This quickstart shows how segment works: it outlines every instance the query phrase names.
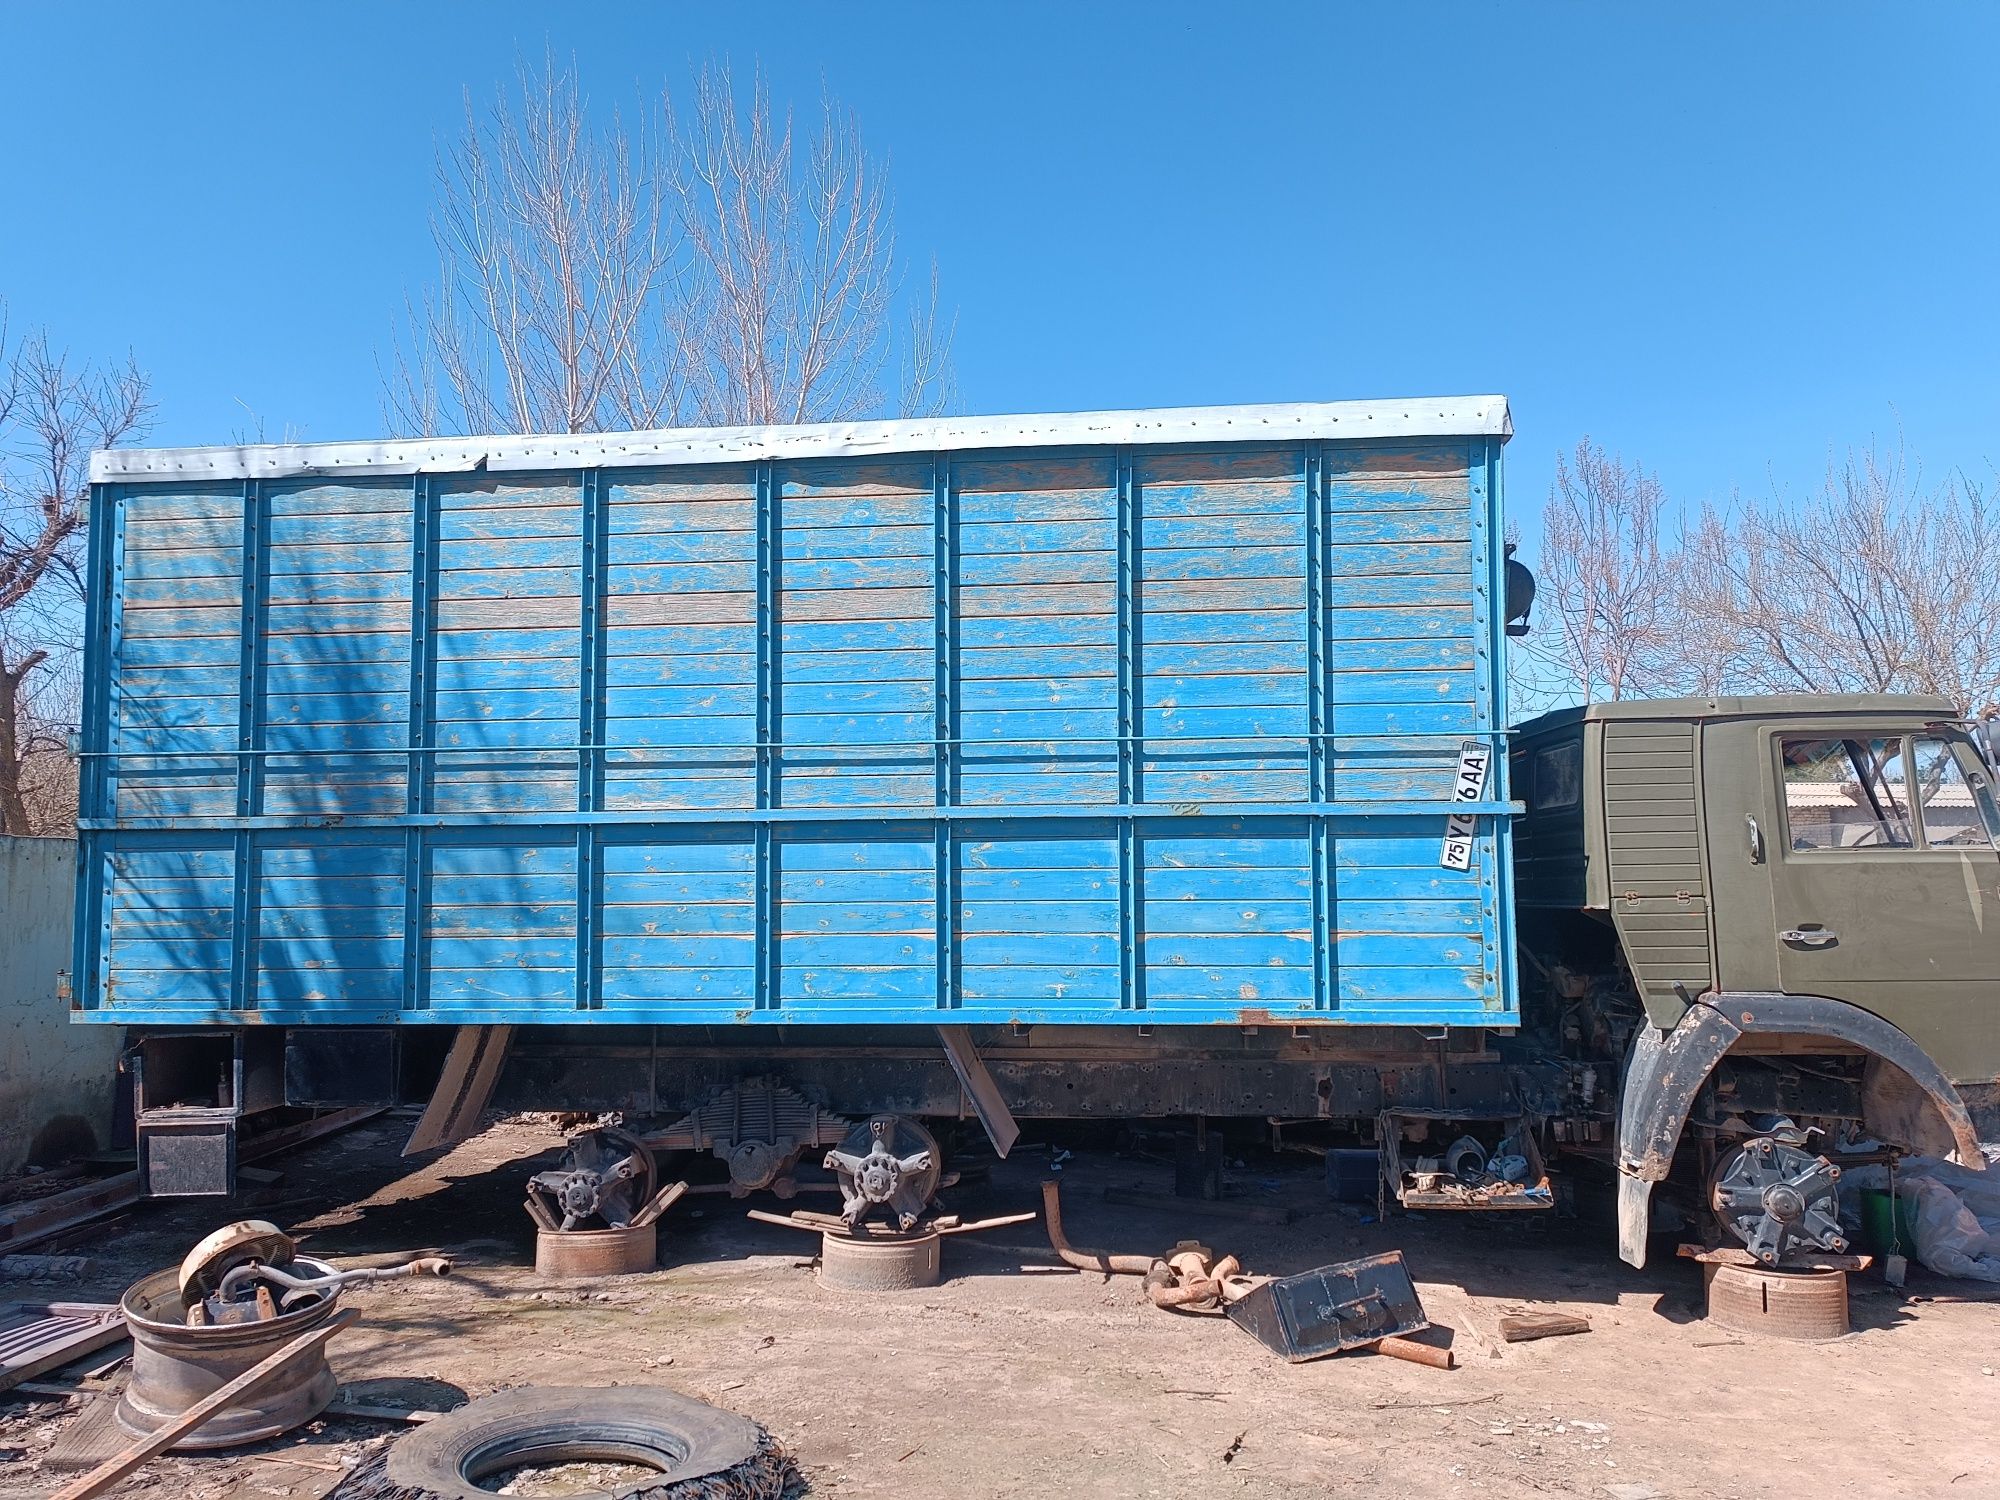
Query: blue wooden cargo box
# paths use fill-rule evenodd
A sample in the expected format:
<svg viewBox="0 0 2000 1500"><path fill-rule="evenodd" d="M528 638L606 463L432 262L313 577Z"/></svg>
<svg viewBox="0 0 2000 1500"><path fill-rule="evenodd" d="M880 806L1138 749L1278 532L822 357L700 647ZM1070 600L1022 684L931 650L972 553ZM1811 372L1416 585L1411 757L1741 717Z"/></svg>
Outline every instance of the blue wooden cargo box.
<svg viewBox="0 0 2000 1500"><path fill-rule="evenodd" d="M1515 1024L1505 786L1500 463L1510 420L1500 397L666 432L121 452L95 456L75 1000L82 1020L147 1025L460 1022ZM1468 745L1490 751L1491 779L1453 793ZM1445 844L1454 807L1471 831L1455 867Z"/></svg>

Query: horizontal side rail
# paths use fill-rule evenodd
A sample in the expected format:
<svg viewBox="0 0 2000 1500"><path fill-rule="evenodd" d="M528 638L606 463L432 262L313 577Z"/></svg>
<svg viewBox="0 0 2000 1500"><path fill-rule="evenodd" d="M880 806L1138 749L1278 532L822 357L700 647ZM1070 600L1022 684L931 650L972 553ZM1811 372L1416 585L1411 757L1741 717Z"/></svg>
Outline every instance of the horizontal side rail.
<svg viewBox="0 0 2000 1500"><path fill-rule="evenodd" d="M1422 818L1455 814L1513 816L1525 812L1524 804L1508 801L1435 800L1394 802L1085 804L932 807L839 807L648 809L622 811L429 814L418 816L297 816L86 819L78 825L85 830L225 832L243 829L372 829L493 827L566 828L581 824L671 824L920 823L943 822L1012 823L1053 820L1101 821L1131 819L1170 821L1375 817Z"/></svg>

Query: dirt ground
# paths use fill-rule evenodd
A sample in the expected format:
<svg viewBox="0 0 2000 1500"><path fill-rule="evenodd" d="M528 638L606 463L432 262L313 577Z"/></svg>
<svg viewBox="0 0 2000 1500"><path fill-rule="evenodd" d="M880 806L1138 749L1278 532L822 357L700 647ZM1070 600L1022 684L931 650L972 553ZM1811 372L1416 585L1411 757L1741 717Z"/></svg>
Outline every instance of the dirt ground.
<svg viewBox="0 0 2000 1500"><path fill-rule="evenodd" d="M948 1241L940 1287L866 1296L822 1290L811 1267L816 1237L753 1222L728 1198L687 1199L667 1216L657 1272L582 1286L537 1280L521 1184L561 1143L553 1122L511 1118L429 1162L397 1158L409 1121L387 1117L281 1160L280 1201L249 1211L294 1227L325 1258L443 1251L458 1258L451 1279L356 1288L345 1295L363 1319L332 1346L335 1371L365 1393L482 1393L523 1384L665 1385L757 1419L793 1453L815 1496L1291 1497L1364 1495L1669 1497L2000 1496L2000 1303L1916 1270L1900 1293L1870 1274L1852 1278L1853 1335L1818 1346L1743 1340L1704 1323L1696 1267L1667 1257L1639 1273L1617 1262L1607 1227L1535 1228L1500 1215L1372 1218L1363 1208L1329 1202L1316 1159L1256 1153L1230 1174L1232 1194L1295 1209L1287 1225L1109 1206L1106 1185L1168 1191L1172 1170L1158 1160L1082 1150L1063 1163L1065 1218L1077 1244L1154 1253L1195 1235L1256 1270L1283 1273L1397 1247L1405 1251L1428 1312L1463 1362L1449 1373L1364 1354L1289 1366L1223 1320L1174 1315L1143 1304L1136 1278L1105 1280L1061 1267L1034 1222ZM345 1418L321 1422L245 1453L158 1460L112 1493L207 1500L318 1500L391 1429ZM85 1284L0 1286L0 1297L113 1298L140 1274L174 1263L198 1235L247 1210L197 1200L147 1206L69 1246L94 1262ZM0 1396L0 1498L47 1494L71 1478L44 1460L109 1394L63 1398ZM1036 1207L1051 1152L1023 1147L949 1198L967 1218ZM1584 1314L1590 1333L1512 1346L1498 1341L1496 1318L1514 1308Z"/></svg>

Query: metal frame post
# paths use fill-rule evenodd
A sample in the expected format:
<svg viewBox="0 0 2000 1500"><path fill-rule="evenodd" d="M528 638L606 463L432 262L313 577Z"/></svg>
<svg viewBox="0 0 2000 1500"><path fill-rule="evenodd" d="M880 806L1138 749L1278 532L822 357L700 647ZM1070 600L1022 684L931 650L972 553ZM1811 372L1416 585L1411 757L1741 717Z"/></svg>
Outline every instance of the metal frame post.
<svg viewBox="0 0 2000 1500"><path fill-rule="evenodd" d="M266 685L268 576L266 496L261 481L250 479L242 482L241 612L240 616L236 810L240 819L262 815L265 776L264 691ZM234 909L230 990L231 1008L240 1011L255 1010L260 928L259 893L259 849L254 833L241 827L233 835L232 881Z"/></svg>
<svg viewBox="0 0 2000 1500"><path fill-rule="evenodd" d="M116 748L122 735L124 659L124 611L128 501L124 487L109 487L109 535L105 565L105 587L101 631L104 686L100 698L100 741L102 764L97 791L106 821L116 820L121 764ZM108 963L110 940L109 888L112 876L107 854L118 846L115 834L98 847L94 859L94 926L97 960L93 963L92 994L101 994L110 977L101 973L101 966Z"/></svg>
<svg viewBox="0 0 2000 1500"><path fill-rule="evenodd" d="M431 730L434 712L434 641L438 571L439 487L433 477L419 473L412 480L412 594L410 620L408 742L405 815L414 821L431 812L433 759ZM428 1010L428 937L423 917L429 906L429 842L422 828L413 823L404 834L405 887L403 1009Z"/></svg>
<svg viewBox="0 0 2000 1500"><path fill-rule="evenodd" d="M607 521L602 470L584 469L580 479L580 633L577 809L583 815L601 811L604 775L602 746L604 709L603 676L605 616L603 576ZM581 819L576 827L575 1004L578 1010L602 1009L602 951L598 924L602 898L601 835L596 824Z"/></svg>
<svg viewBox="0 0 2000 1500"><path fill-rule="evenodd" d="M115 750L122 731L124 606L126 561L127 498L123 487L112 488L111 535L107 563L108 583L103 638L105 642L106 685L103 703L105 730L105 766L100 787L106 818L115 818L121 761Z"/></svg>
<svg viewBox="0 0 2000 1500"><path fill-rule="evenodd" d="M1116 584L1118 692L1118 800L1127 809L1143 801L1142 728L1142 620L1143 616L1140 493L1132 451L1121 448L1116 457L1118 555ZM1134 816L1129 812L1118 817L1120 1009L1145 1009L1144 910L1144 868L1142 843Z"/></svg>
<svg viewBox="0 0 2000 1500"><path fill-rule="evenodd" d="M90 487L86 569L88 585L84 647L84 702L78 744L82 757L78 772L80 821L114 816L104 796L104 779L109 762L108 689L111 674L108 659L111 588L109 564L109 515L115 504L113 487L99 484ZM105 835L85 829L78 834L75 876L79 916L72 940L72 996L78 1008L98 1009L103 955L104 856Z"/></svg>
<svg viewBox="0 0 2000 1500"><path fill-rule="evenodd" d="M1325 443L1308 443L1304 463L1308 743L1307 747L1308 801L1322 805L1332 800L1329 683L1331 644L1326 582L1330 561L1330 546ZM1338 1008L1338 979L1335 948L1335 868L1332 833L1324 813L1308 816L1312 896L1314 1009L1327 1012Z"/></svg>
<svg viewBox="0 0 2000 1500"><path fill-rule="evenodd" d="M1477 723L1494 749L1485 800L1503 805L1510 802L1506 633L1503 469L1500 444L1490 438L1477 441L1471 456L1471 530L1475 585L1474 601ZM1480 877L1484 952L1498 964L1487 976L1501 1010L1518 1009L1518 966L1513 944L1506 936L1514 931L1511 812L1489 815L1489 857L1481 863Z"/></svg>
<svg viewBox="0 0 2000 1500"><path fill-rule="evenodd" d="M956 808L958 796L959 748L959 698L958 499L956 478L949 455L938 454L933 461L934 773L934 804L942 811ZM935 1004L940 1011L959 1008L957 925L960 907L956 836L949 815L938 817L933 826Z"/></svg>
<svg viewBox="0 0 2000 1500"><path fill-rule="evenodd" d="M782 511L781 483L774 463L766 459L756 465L756 694L755 807L764 813L777 809L782 801L781 623ZM771 821L761 818L754 833L754 1007L762 1011L779 1008L780 850Z"/></svg>

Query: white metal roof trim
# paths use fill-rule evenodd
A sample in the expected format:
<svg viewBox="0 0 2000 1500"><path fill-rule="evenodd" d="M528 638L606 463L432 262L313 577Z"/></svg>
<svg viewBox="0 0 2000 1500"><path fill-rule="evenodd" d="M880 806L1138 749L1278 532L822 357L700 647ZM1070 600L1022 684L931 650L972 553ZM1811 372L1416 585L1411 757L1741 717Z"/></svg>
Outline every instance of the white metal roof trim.
<svg viewBox="0 0 2000 1500"><path fill-rule="evenodd" d="M677 429L648 432L388 440L311 444L105 450L91 454L92 483L132 480L260 479L330 475L379 475L696 464L1002 448L1273 440L1512 436L1506 397L1488 396L848 422L789 426Z"/></svg>

